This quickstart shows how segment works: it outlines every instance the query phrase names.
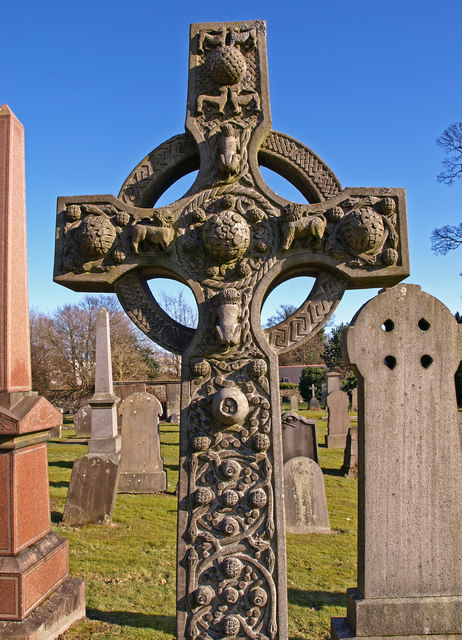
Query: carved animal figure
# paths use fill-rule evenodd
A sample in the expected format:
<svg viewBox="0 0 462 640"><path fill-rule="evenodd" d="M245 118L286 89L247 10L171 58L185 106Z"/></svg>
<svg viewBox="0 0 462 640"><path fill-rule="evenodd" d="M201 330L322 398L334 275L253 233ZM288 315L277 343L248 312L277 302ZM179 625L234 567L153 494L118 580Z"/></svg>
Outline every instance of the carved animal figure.
<svg viewBox="0 0 462 640"><path fill-rule="evenodd" d="M292 208L287 208L283 211L282 220L282 248L285 250L289 249L295 238L307 238L307 245L313 245L313 249L320 250L322 247L322 240L326 226L326 218L322 215L314 215L303 217L301 209L297 206Z"/></svg>
<svg viewBox="0 0 462 640"><path fill-rule="evenodd" d="M234 175L238 173L240 168L241 158L239 151L238 138L234 129L230 124L224 124L221 130L219 162L220 172L226 176Z"/></svg>
<svg viewBox="0 0 462 640"><path fill-rule="evenodd" d="M217 310L216 311L216 323L215 327L220 344L227 347L235 345L239 343L241 333L240 316L240 295L238 291L232 288L228 288L221 291L216 297Z"/></svg>
<svg viewBox="0 0 462 640"><path fill-rule="evenodd" d="M139 244L144 241L152 245L159 244L163 250L167 250L174 237L174 229L171 227L162 227L145 224L135 224L131 230L131 248L135 254L139 254Z"/></svg>

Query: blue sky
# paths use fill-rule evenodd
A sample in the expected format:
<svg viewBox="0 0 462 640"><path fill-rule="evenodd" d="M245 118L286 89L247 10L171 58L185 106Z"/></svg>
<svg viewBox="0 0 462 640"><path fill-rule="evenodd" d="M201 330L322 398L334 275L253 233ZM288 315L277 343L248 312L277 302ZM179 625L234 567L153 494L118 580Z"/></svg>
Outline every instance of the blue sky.
<svg viewBox="0 0 462 640"><path fill-rule="evenodd" d="M460 81L462 4L461 0L420 1L390 0L302 2L298 1L211 2L101 1L27 1L3 5L0 32L3 52L0 103L7 103L25 126L30 305L45 312L83 297L52 282L56 201L58 195L117 194L125 178L143 157L170 136L183 132L186 107L189 23L194 22L263 19L267 20L269 77L273 128L296 138L321 155L345 186L406 187L412 281L439 298L453 311L462 310L461 291L462 249L441 257L432 255L429 237L433 227L461 222L462 179L451 188L436 182L443 155L434 142L448 124L462 119L462 85ZM287 284L282 292L273 293L264 309L264 317L272 314L279 303L298 304L307 295L307 283ZM336 313L336 322L348 322L360 305L375 294L377 289L345 294ZM301 197L267 174L267 181L282 195L303 202ZM177 191L165 194L165 205L187 189L187 177Z"/></svg>

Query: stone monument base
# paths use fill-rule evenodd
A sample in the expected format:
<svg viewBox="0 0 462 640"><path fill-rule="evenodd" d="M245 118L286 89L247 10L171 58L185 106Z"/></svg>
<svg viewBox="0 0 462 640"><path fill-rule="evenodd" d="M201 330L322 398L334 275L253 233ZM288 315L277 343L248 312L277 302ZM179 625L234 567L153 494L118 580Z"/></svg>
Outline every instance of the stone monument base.
<svg viewBox="0 0 462 640"><path fill-rule="evenodd" d="M137 473L123 472L120 474L119 481L118 493L154 493L165 492L167 485L167 481L166 472L162 470L161 471L157 471L142 473Z"/></svg>
<svg viewBox="0 0 462 640"><path fill-rule="evenodd" d="M0 622L0 637L4 640L53 640L63 633L75 622L85 616L85 585L83 580L74 578L67 578L54 592L49 598L32 612L26 619L19 621Z"/></svg>
<svg viewBox="0 0 462 640"><path fill-rule="evenodd" d="M325 435L325 444L327 448L333 448L331 449L340 448L346 448L346 441L347 437L345 433L344 435Z"/></svg>
<svg viewBox="0 0 462 640"><path fill-rule="evenodd" d="M363 599L358 588L347 590L347 612L348 618L332 618L331 627L332 631L331 640L349 639L357 637L363 640L373 640L386 637L403 638L412 636L412 640L420 640L426 638L450 638L454 640L460 640L462 636L462 596L437 596Z"/></svg>

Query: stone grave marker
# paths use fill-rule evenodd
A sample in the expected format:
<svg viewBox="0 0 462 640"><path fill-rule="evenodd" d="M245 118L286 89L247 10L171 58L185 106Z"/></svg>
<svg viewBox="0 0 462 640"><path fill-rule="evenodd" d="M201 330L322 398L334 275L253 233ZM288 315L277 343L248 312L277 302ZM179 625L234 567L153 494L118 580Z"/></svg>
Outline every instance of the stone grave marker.
<svg viewBox="0 0 462 640"><path fill-rule="evenodd" d="M299 401L297 396L296 395L292 395L290 399L290 407L291 411L295 412L298 411L299 407Z"/></svg>
<svg viewBox="0 0 462 640"><path fill-rule="evenodd" d="M312 410L319 410L320 408L320 404L319 400L315 397L312 397L310 400L309 405L309 409Z"/></svg>
<svg viewBox="0 0 462 640"><path fill-rule="evenodd" d="M122 426L122 450L118 493L155 493L165 491L167 486L167 481L160 450L159 418L162 413L162 406L156 397L146 392L131 394L120 403L120 410Z"/></svg>
<svg viewBox="0 0 462 640"><path fill-rule="evenodd" d="M352 412L356 412L358 409L358 398L357 393L358 395L358 389L354 387L351 391L351 407L350 407Z"/></svg>
<svg viewBox="0 0 462 640"><path fill-rule="evenodd" d="M283 463L294 457L307 457L319 464L316 428L316 424L315 420L311 420L292 412L284 412L281 417L282 425L283 453Z"/></svg>
<svg viewBox="0 0 462 640"><path fill-rule="evenodd" d="M113 392L109 322L108 312L102 307L98 312L96 323L96 345L95 392L90 401L92 435L88 444L88 454L74 462L70 483L63 515L63 524L69 526L91 524L109 524L112 520L118 484L120 455L120 437L117 432L116 404L118 399Z"/></svg>
<svg viewBox="0 0 462 640"><path fill-rule="evenodd" d="M284 477L284 488L286 528L289 533L306 534L312 533L325 534L331 534L327 505L324 480L321 468L314 460L306 457L295 457L286 462L283 469Z"/></svg>
<svg viewBox="0 0 462 640"><path fill-rule="evenodd" d="M322 384L321 391L321 402L324 406L326 403L328 393L327 388L327 384L326 382Z"/></svg>
<svg viewBox="0 0 462 640"><path fill-rule="evenodd" d="M172 423L172 415L178 415L180 412L180 397L181 385L179 381L173 381L166 383L166 401L165 416L165 420Z"/></svg>
<svg viewBox="0 0 462 640"><path fill-rule="evenodd" d="M350 364L358 378L359 414L358 432L359 470L358 587L348 590L347 618L333 618L332 638L375 637L448 639L458 637L462 628L462 546L460 504L462 492L462 448L455 391L454 376L462 356L462 328L447 308L437 299L421 291L420 286L405 284L385 290L362 307L348 329L347 348Z"/></svg>
<svg viewBox="0 0 462 640"><path fill-rule="evenodd" d="M122 426L121 401L132 394L138 392L146 392L146 383L138 382L132 382L128 383L114 383L114 392L119 400L117 404L117 415L118 433L121 434Z"/></svg>
<svg viewBox="0 0 462 640"><path fill-rule="evenodd" d="M357 437L357 427L353 426L349 428L346 441L343 464L341 468L341 472L345 477L352 478L358 478L358 460Z"/></svg>
<svg viewBox="0 0 462 640"><path fill-rule="evenodd" d="M62 413L44 398L32 393L27 271L25 178L24 173L24 128L6 104L0 106L0 246L0 391L0 638L22 640L41 637L51 640L63 633L72 623L85 615L84 582L68 577L68 541L51 530L47 449L48 434L62 423Z"/></svg>
<svg viewBox="0 0 462 640"><path fill-rule="evenodd" d="M349 399L346 392L339 390L335 390L328 394L327 398L328 420L328 432L325 438L325 443L328 448L345 448L348 430L351 426L348 412L349 408Z"/></svg>
<svg viewBox="0 0 462 640"><path fill-rule="evenodd" d="M91 408L89 404L88 404L81 407L73 417L75 433L77 437L86 438L91 438Z"/></svg>
<svg viewBox="0 0 462 640"><path fill-rule="evenodd" d="M103 195L58 198L55 281L76 290L115 291L125 310L138 327L163 347L182 355L179 503L177 563L177 639L196 638L205 628L211 637L244 634L281 640L287 638L287 600L282 475L282 446L279 397L278 355L313 336L333 313L346 288L394 285L409 274L404 189L342 188L333 171L307 147L287 135L271 131L265 22L258 21L191 25L186 133L167 140L139 163L124 182L118 197ZM260 322L261 303L278 279L298 275L303 271L315 276L315 284L301 308L283 322L263 332ZM168 275L190 286L199 302L199 327L193 330L174 321L159 306L146 283L149 278ZM260 174L259 164L271 167L294 182L311 204L295 204L272 193ZM200 169L195 183L184 197L167 206L154 207L159 194L191 168ZM254 575L224 615L220 592L233 589L239 576ZM252 616L238 614L240 601L251 603ZM243 505L252 505L252 516L244 522L240 516ZM259 580L258 598L253 584Z"/></svg>
<svg viewBox="0 0 462 640"><path fill-rule="evenodd" d="M330 372L326 374L327 391L327 395L334 391L341 390L341 375L337 372Z"/></svg>

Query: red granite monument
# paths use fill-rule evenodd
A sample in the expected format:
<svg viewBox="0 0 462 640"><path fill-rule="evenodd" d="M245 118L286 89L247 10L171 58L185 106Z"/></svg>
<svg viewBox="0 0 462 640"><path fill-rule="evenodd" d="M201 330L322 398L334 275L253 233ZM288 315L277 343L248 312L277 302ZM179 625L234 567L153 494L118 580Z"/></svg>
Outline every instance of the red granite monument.
<svg viewBox="0 0 462 640"><path fill-rule="evenodd" d="M62 414L45 399L31 391L31 377L27 271L23 126L6 105L1 105L0 111L0 250L2 257L0 264L0 328L2 338L0 342L0 637L33 640L44 638L52 640L85 614L83 581L68 578L68 541L51 531L48 485L47 442L50 430L62 423ZM40 604L48 598L45 607Z"/></svg>

